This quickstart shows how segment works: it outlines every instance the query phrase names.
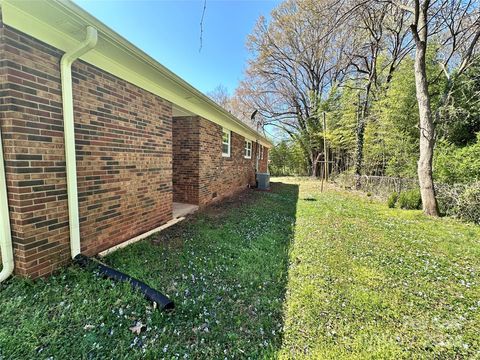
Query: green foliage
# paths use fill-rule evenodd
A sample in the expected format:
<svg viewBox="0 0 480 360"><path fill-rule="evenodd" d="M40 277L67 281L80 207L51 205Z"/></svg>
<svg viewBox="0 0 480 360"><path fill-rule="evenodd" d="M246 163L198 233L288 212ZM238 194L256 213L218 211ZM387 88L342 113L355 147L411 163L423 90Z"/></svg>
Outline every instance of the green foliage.
<svg viewBox="0 0 480 360"><path fill-rule="evenodd" d="M458 184L448 185L442 184L441 186L437 186L436 192L440 210L443 215L453 216L469 222L480 224L480 181L468 184Z"/></svg>
<svg viewBox="0 0 480 360"><path fill-rule="evenodd" d="M397 202L398 198L398 193L396 192L392 192L388 198L387 200L387 204L389 208L394 208Z"/></svg>
<svg viewBox="0 0 480 360"><path fill-rule="evenodd" d="M341 92L336 92L329 97L330 111L327 117L330 137L329 138L329 146L336 151L342 151L348 153L352 159L355 151L357 114L357 106L358 100L357 92L352 89L353 84L348 84Z"/></svg>
<svg viewBox="0 0 480 360"><path fill-rule="evenodd" d="M379 74L379 85L371 99L365 131L363 170L364 174L417 179L417 164L419 153L419 121L414 72L414 59L408 55L398 66L389 82L385 73ZM448 105L440 110L441 96L447 84L441 76L428 87L431 93L432 112L439 115L437 126L439 139L435 154L434 174L436 181L447 183L467 183L480 180L480 141L471 131L480 129L480 107L478 103L480 96L480 61L455 82L452 98ZM318 102L318 111L327 111L327 138L331 156L335 160L338 172L352 169L355 161L359 93L362 85L352 80L340 87L333 87L326 98ZM323 148L323 134L318 115L307 122L309 129L309 138L302 140L301 133L296 141L298 158L290 159L286 152L279 151L282 155L272 162L271 170L273 174L304 174L308 168L307 151L303 150L303 142L314 143L317 148ZM427 56L427 75L431 78L436 78L440 71L437 59L438 46L434 44L429 46ZM382 53L379 60L380 66L386 55ZM305 161L300 160L304 155Z"/></svg>
<svg viewBox="0 0 480 360"><path fill-rule="evenodd" d="M458 147L444 140L439 142L436 149L434 159L434 176L437 181L448 184L461 183L466 183L480 181L480 133L478 133L476 142L468 146L462 147Z"/></svg>
<svg viewBox="0 0 480 360"><path fill-rule="evenodd" d="M286 141L282 141L277 144L272 148L270 149L269 156L269 173L275 176L282 175L288 175L288 169L290 161L291 154L289 150L289 147Z"/></svg>
<svg viewBox="0 0 480 360"><path fill-rule="evenodd" d="M475 359L480 350L478 304L480 289L477 282L480 269L480 228L448 219L432 219L416 211L389 209L385 205L346 191L326 191L319 193L318 181L300 180L300 197L313 196L318 200L314 202L302 201L298 203L294 239L289 250L290 266L286 301L284 305L284 334L280 359ZM280 180L293 182L292 178Z"/></svg>
<svg viewBox="0 0 480 360"><path fill-rule="evenodd" d="M477 140L475 134L480 131L480 61L477 59L467 70L467 71L457 78L453 85L452 93L447 104L440 109L440 122L437 127L437 131L442 138L455 145L461 147L472 143Z"/></svg>
<svg viewBox="0 0 480 360"><path fill-rule="evenodd" d="M377 175L386 175L395 177L412 178L417 177L417 169L419 134L418 126L419 122L418 105L417 105L413 58L407 56L394 73L390 83L384 84L384 88L373 102L365 131L364 160L364 169L366 174ZM439 72L438 65L435 59L436 53L435 46L430 46L427 55L427 73L431 78ZM439 90L443 85L442 81L430 86L430 91L433 95L431 101L434 109L439 100Z"/></svg>
<svg viewBox="0 0 480 360"><path fill-rule="evenodd" d="M277 144L270 150L269 157L270 160L269 165L269 172L274 176L297 175L308 175L308 164L306 156L299 142L287 141L283 140Z"/></svg>
<svg viewBox="0 0 480 360"><path fill-rule="evenodd" d="M415 177L416 162L418 158L418 139L419 135L417 126L419 119L415 91L415 82L413 68L413 59L407 57L394 74L392 80L384 94L372 104L372 114L367 125L365 133L365 173L372 174L377 169L383 169L385 175L399 177Z"/></svg>
<svg viewBox="0 0 480 360"><path fill-rule="evenodd" d="M461 195L458 202L458 209L456 215L460 218L473 223L480 224L480 182L476 182L468 186L465 190Z"/></svg>
<svg viewBox="0 0 480 360"><path fill-rule="evenodd" d="M422 205L421 195L419 189L409 189L411 190L407 190L400 193L398 200L399 207L402 209L411 210L416 210L421 209Z"/></svg>

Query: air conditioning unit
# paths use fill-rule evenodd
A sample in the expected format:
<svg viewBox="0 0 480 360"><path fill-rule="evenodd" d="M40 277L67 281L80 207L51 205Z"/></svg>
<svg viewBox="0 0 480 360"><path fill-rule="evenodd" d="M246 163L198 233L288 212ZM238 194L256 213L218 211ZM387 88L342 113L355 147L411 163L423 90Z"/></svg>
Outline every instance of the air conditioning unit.
<svg viewBox="0 0 480 360"><path fill-rule="evenodd" d="M268 173L258 173L256 174L257 186L259 190L269 190L270 188L270 174Z"/></svg>

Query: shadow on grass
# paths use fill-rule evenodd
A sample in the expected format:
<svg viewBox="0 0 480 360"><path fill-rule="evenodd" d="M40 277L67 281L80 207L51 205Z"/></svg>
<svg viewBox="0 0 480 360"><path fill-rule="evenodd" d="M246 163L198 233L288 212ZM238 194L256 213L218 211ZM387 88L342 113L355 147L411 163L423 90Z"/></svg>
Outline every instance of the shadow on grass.
<svg viewBox="0 0 480 360"><path fill-rule="evenodd" d="M173 299L177 309L171 314L152 314L152 322L163 328L158 344L163 349L168 345L165 353L152 349L152 354L158 354L200 357L238 357L249 356L255 358L275 353L280 348L282 340L282 314L287 282L289 249L294 233L298 185L273 183L270 193L250 191L207 208L186 221L109 257L108 263L143 280L164 292Z"/></svg>
<svg viewBox="0 0 480 360"><path fill-rule="evenodd" d="M109 358L194 358L198 359L237 358L263 358L273 356L282 346L283 306L287 282L289 246L293 238L298 194L298 185L272 183L272 192L248 191L236 198L226 200L208 208L176 226L117 252L104 259L108 264L147 283L175 300L176 309L170 313L156 311L140 293L132 290L129 284L121 284L97 277L93 273L71 266L49 278L32 281L15 278L0 286L1 321L0 326L0 358L69 358L73 355L86 359ZM141 323L138 335L129 328Z"/></svg>
<svg viewBox="0 0 480 360"><path fill-rule="evenodd" d="M272 183L272 191L267 193L250 191L211 206L188 220L146 240L114 254L107 259L109 264L148 283L166 294L174 300L176 309L172 314L153 312L146 321L150 327L161 329L161 335L145 350L150 356L182 357L186 355L196 358L250 357L254 358L273 356L280 348L282 341L283 315L283 304L287 284L289 247L294 235L298 185ZM152 338L148 333L146 341Z"/></svg>

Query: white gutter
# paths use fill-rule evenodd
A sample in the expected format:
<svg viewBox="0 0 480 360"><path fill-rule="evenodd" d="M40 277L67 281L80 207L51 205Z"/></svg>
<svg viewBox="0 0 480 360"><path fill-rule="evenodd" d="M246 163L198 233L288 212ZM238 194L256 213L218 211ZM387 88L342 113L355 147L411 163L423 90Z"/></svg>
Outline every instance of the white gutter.
<svg viewBox="0 0 480 360"><path fill-rule="evenodd" d="M9 277L13 273L14 267L13 247L12 244L10 222L9 210L7 192L7 187L5 173L3 149L2 140L0 130L0 202L0 247L2 262L2 270L0 273L0 283Z"/></svg>
<svg viewBox="0 0 480 360"><path fill-rule="evenodd" d="M75 48L65 53L62 57L60 65L61 71L62 94L64 125L64 135L68 201L70 240L71 256L73 258L81 253L80 236L79 213L78 204L77 181L76 160L75 145L74 122L73 96L71 66L74 61L95 47L98 40L98 36L97 29L88 25L87 30L86 39Z"/></svg>

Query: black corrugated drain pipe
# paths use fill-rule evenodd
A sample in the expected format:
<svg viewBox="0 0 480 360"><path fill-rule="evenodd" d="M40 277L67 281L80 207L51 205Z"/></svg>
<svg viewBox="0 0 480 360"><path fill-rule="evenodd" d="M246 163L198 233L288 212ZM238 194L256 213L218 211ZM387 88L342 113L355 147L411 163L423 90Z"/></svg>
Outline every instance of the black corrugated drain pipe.
<svg viewBox="0 0 480 360"><path fill-rule="evenodd" d="M93 259L79 253L73 260L78 265L85 268L90 268L93 270L98 270L99 274L106 278L122 282L129 282L133 288L137 289L149 300L156 303L160 310L170 310L174 309L174 303L169 298L142 282L132 277L117 270L111 268Z"/></svg>

